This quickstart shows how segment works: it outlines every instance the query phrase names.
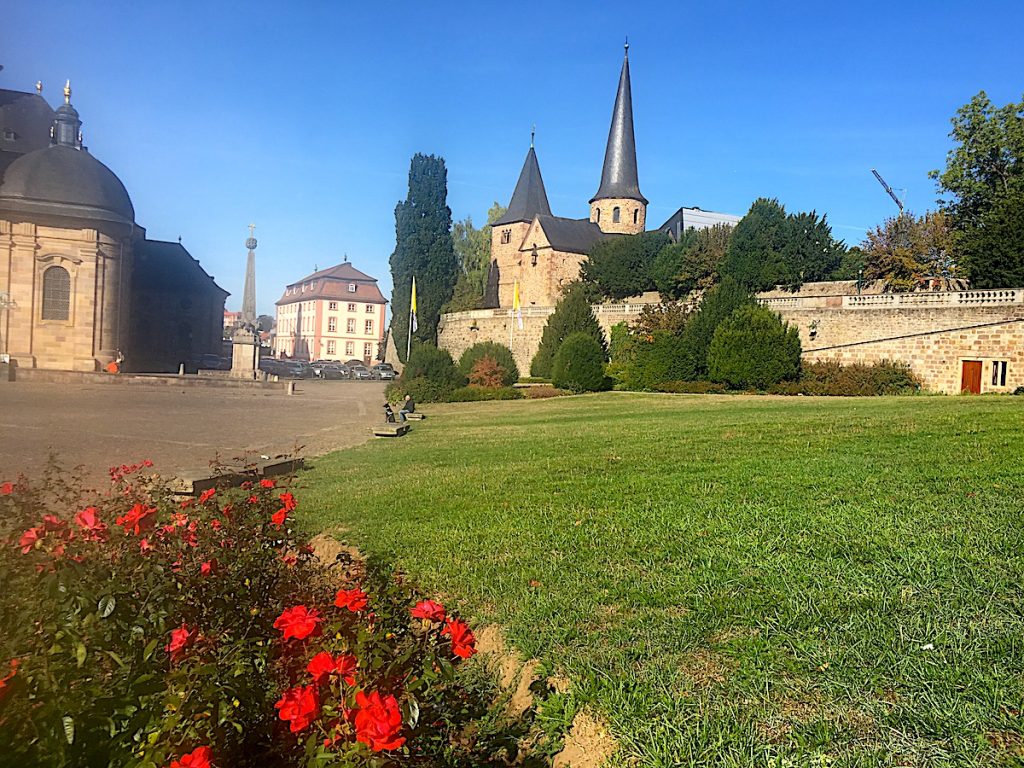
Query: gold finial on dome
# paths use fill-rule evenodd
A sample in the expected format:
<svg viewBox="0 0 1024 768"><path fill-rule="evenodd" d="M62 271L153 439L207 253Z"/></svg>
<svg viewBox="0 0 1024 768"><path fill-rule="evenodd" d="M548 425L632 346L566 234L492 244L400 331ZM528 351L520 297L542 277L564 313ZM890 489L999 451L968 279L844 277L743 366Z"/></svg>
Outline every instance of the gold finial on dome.
<svg viewBox="0 0 1024 768"><path fill-rule="evenodd" d="M64 87L63 91L65 99L65 104L70 104L71 90L70 84L70 80L68 79Z"/></svg>
<svg viewBox="0 0 1024 768"><path fill-rule="evenodd" d="M37 81L35 85L36 90L37 94L41 96L43 88L43 85L41 81Z"/></svg>

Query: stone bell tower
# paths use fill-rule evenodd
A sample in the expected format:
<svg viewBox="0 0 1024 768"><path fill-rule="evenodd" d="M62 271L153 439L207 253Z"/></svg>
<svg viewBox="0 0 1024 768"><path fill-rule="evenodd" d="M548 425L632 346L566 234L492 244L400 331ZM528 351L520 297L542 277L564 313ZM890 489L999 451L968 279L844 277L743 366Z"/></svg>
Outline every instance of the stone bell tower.
<svg viewBox="0 0 1024 768"><path fill-rule="evenodd" d="M602 231L608 233L637 234L645 231L647 199L641 194L639 187L633 121L628 53L629 46L627 41L612 117L599 190L590 201L590 220L598 225Z"/></svg>

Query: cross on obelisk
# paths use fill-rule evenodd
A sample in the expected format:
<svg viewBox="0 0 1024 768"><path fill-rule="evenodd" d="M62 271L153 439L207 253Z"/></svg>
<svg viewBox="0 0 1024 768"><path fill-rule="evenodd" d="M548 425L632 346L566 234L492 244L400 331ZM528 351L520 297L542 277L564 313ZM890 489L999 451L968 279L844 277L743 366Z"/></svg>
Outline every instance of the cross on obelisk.
<svg viewBox="0 0 1024 768"><path fill-rule="evenodd" d="M243 294L241 316L242 323L254 327L257 318L256 311L255 257L255 250L257 246L257 241L254 236L255 224L249 224L249 237L246 241L246 247L248 251L246 273Z"/></svg>

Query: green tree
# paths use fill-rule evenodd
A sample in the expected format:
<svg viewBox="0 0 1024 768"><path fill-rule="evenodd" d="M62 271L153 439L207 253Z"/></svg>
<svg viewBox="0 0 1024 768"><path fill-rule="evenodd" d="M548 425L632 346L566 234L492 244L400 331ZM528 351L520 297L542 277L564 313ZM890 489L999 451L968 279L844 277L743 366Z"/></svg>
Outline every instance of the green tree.
<svg viewBox="0 0 1024 768"><path fill-rule="evenodd" d="M973 286L981 288L1017 287L1024 286L1024 187L1018 187L999 197L998 201L982 216L980 225L966 230L957 239L964 268Z"/></svg>
<svg viewBox="0 0 1024 768"><path fill-rule="evenodd" d="M594 315L581 285L577 283L569 286L545 325L539 347L531 363L530 371L532 376L550 378L554 357L562 343L572 333L581 332L586 333L594 338L600 346L605 356L607 348L603 332Z"/></svg>
<svg viewBox="0 0 1024 768"><path fill-rule="evenodd" d="M454 223L452 231L454 249L460 264L461 270L450 301L442 308L442 312L456 312L482 308L491 261L491 247L492 223L505 214L506 208L495 202L489 210L486 225L480 229L476 229L470 217Z"/></svg>
<svg viewBox="0 0 1024 768"><path fill-rule="evenodd" d="M430 344L416 343L399 379L389 386L389 395L394 396L410 394L416 402L445 402L454 390L465 385L466 379L456 366L448 352Z"/></svg>
<svg viewBox="0 0 1024 768"><path fill-rule="evenodd" d="M685 358L679 379L698 380L706 378L708 374L708 354L714 334L720 323L741 307L753 304L753 298L746 289L730 277L726 278L706 294L693 317L687 322L682 334Z"/></svg>
<svg viewBox="0 0 1024 768"><path fill-rule="evenodd" d="M669 242L668 235L661 232L651 232L609 238L598 242L593 246L581 268L581 278L584 283L594 286L604 298L620 300L654 289L651 267L657 255Z"/></svg>
<svg viewBox="0 0 1024 768"><path fill-rule="evenodd" d="M777 200L761 198L754 202L750 210L736 226L732 234L727 253L721 264L720 274L729 276L751 291L769 290L777 285L797 286L803 282L829 279L841 262L844 247L833 238L825 216L820 217L814 212L787 215L784 208Z"/></svg>
<svg viewBox="0 0 1024 768"><path fill-rule="evenodd" d="M733 227L727 224L719 224L702 230L688 229L678 243L668 245L660 251L651 267L651 275L656 288L664 299L681 299L694 290L706 290L718 281L720 266L728 251Z"/></svg>
<svg viewBox="0 0 1024 768"><path fill-rule="evenodd" d="M887 219L880 225L869 231L862 247L864 258L864 278L868 280L884 280L893 289L899 291L913 290L927 277L955 277L957 272L949 217L942 210L916 217L908 211Z"/></svg>
<svg viewBox="0 0 1024 768"><path fill-rule="evenodd" d="M728 251L721 265L721 274L730 277L742 286L754 291L772 287L777 284L789 282L789 274L782 257L787 234L787 217L784 207L775 199L760 198L753 203L749 211L734 228Z"/></svg>
<svg viewBox="0 0 1024 768"><path fill-rule="evenodd" d="M689 380L693 379L693 367L685 339L681 336L664 330L657 330L648 335L634 337L632 356L622 377L629 389L652 390L665 382Z"/></svg>
<svg viewBox="0 0 1024 768"><path fill-rule="evenodd" d="M738 309L721 323L715 331L708 355L709 374L712 381L725 383L734 388L767 388L782 381L794 380L799 376L801 347L798 330L783 322L779 315L762 306L748 305Z"/></svg>
<svg viewBox="0 0 1024 768"><path fill-rule="evenodd" d="M576 392L601 391L609 388L609 382L604 374L605 350L591 334L584 332L577 332L569 335L559 347L552 364L552 382L555 387Z"/></svg>
<svg viewBox="0 0 1024 768"><path fill-rule="evenodd" d="M396 206L396 248L390 260L393 281L392 316L392 331L400 359L404 360L409 330L409 316L412 278L416 277L418 330L414 334L414 341L435 343L441 307L451 298L460 267L454 251L451 232L451 212L446 203L446 168L443 158L416 153L412 159L409 174L409 190L407 199Z"/></svg>
<svg viewBox="0 0 1024 768"><path fill-rule="evenodd" d="M948 196L938 202L952 215L954 230L962 232L981 226L985 216L1001 198L1024 184L1024 99L1019 103L1010 103L1002 107L995 107L984 91L980 91L969 103L960 108L951 120L953 128L950 134L956 145L948 152L945 171L934 170L928 175L936 180L939 192Z"/></svg>
<svg viewBox="0 0 1024 768"><path fill-rule="evenodd" d="M468 377L479 360L485 357L491 357L504 371L503 386L511 386L519 380L519 371L511 351L507 346L492 341L484 341L473 345L462 354L459 360L458 367L463 376Z"/></svg>
<svg viewBox="0 0 1024 768"><path fill-rule="evenodd" d="M865 256L864 252L860 246L853 246L845 250L842 255L838 266L831 277L832 280L856 280L860 277L865 265Z"/></svg>

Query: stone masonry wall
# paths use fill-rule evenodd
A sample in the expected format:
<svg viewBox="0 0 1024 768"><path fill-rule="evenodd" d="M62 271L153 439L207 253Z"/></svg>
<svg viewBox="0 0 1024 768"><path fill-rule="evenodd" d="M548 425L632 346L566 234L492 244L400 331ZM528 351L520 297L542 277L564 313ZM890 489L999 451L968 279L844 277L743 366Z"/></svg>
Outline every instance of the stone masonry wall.
<svg viewBox="0 0 1024 768"><path fill-rule="evenodd" d="M1024 288L995 291L968 291L939 293L862 295L803 295L797 293L782 297L762 297L761 303L778 312L782 318L799 329L804 360L872 363L883 359L909 363L928 391L959 393L964 359L982 361L982 391L1010 391L1024 384ZM439 329L439 344L457 359L469 346L484 340L509 345L511 330L511 349L522 374L526 376L552 307L525 307L521 331L507 309L483 310L443 315ZM636 321L643 303L597 305L593 309L606 335L614 323ZM1006 362L1006 386L992 385L993 362Z"/></svg>

